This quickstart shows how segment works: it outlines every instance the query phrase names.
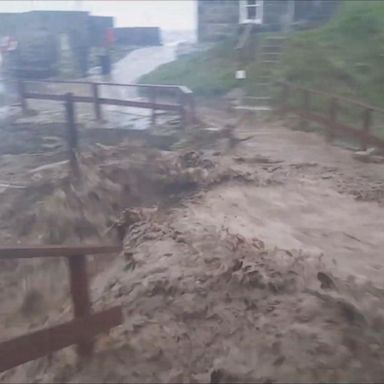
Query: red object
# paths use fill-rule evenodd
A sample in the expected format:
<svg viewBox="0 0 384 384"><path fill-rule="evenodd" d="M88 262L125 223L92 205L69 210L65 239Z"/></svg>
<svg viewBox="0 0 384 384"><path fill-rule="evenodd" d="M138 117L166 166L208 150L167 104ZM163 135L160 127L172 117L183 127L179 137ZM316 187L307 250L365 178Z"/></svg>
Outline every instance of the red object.
<svg viewBox="0 0 384 384"><path fill-rule="evenodd" d="M113 46L115 42L115 36L114 29L112 28L108 28L106 31L105 40L106 46L109 47Z"/></svg>

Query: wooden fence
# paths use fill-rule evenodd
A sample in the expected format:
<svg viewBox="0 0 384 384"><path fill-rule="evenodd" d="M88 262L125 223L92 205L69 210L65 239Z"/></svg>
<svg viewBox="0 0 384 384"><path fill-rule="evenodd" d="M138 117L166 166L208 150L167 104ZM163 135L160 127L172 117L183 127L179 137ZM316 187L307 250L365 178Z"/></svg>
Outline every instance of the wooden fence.
<svg viewBox="0 0 384 384"><path fill-rule="evenodd" d="M193 92L188 88L184 86L172 85L158 85L126 84L102 82L70 81L42 80L32 81L18 80L18 90L20 105L25 114L28 110L28 100L31 99L63 102L65 110L68 148L68 155L71 173L75 176L79 176L79 168L76 155L78 151L78 132L76 120L75 103L89 103L93 104L95 119L101 121L103 116L102 109L102 105L113 105L118 106L151 109L151 124L156 124L157 111L162 111L175 112L180 116L181 126L185 127L195 122L195 104ZM108 87L120 87L137 88L147 95L147 100L129 100L100 97L100 89L101 86ZM87 87L90 96L78 95L74 93L70 92L59 94L38 92L34 90L26 89L29 83L36 85L52 84L55 85L68 85L72 86L81 85ZM165 93L173 95L179 102L171 104L159 102L159 96Z"/></svg>
<svg viewBox="0 0 384 384"><path fill-rule="evenodd" d="M86 255L117 253L121 251L121 246L78 246L74 247L62 246L35 246L31 247L16 247L0 248L0 259L30 258L65 257L68 262L70 281L70 289L73 307L74 320L65 323L31 333L0 343L0 372L10 369L24 363L44 356L73 344L77 344L77 352L80 358L88 357L93 354L94 344L94 337L98 334L104 332L122 323L122 308L118 306L96 313L92 314L88 280L86 269Z"/></svg>
<svg viewBox="0 0 384 384"><path fill-rule="evenodd" d="M384 131L384 110L352 99L316 90L310 89L288 82L279 82L278 84L282 91L279 93L278 108L282 114L289 112L301 117L300 126L303 130L307 127L309 122L314 122L325 127L327 131L327 138L331 141L338 136L341 137L350 137L357 141L364 150L370 145L384 148L384 137L379 137L380 130ZM374 114L382 116L378 119L379 127L374 127ZM315 103L317 97L322 99L322 108L318 107L319 103Z"/></svg>
<svg viewBox="0 0 384 384"><path fill-rule="evenodd" d="M50 94L32 91L29 91L26 86L29 83L37 84L72 85L84 85L88 87L90 96L80 96L72 93L70 97L73 103L93 103L95 118L102 121L102 104L110 105L151 109L152 111L151 120L152 124L156 124L156 111L162 111L175 112L179 114L181 121L181 125L184 127L193 122L195 118L195 105L193 93L190 89L184 86L174 85L125 84L118 83L79 81L70 81L48 80L29 81L19 80L18 85L18 90L21 107L25 113L28 108L27 100L32 99L68 102L68 93L64 94ZM108 87L116 87L135 88L147 95L147 100L126 100L100 97L100 89L101 86ZM159 101L160 96L165 92L174 95L178 102L173 104L163 103Z"/></svg>

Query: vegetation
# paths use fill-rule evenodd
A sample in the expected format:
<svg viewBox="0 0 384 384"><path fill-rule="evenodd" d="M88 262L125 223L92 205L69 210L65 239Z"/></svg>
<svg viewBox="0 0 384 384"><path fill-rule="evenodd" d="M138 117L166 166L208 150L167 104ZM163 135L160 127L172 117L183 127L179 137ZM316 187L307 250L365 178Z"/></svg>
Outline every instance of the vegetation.
<svg viewBox="0 0 384 384"><path fill-rule="evenodd" d="M311 87L359 98L379 106L384 105L384 36L384 1L361 0L359 1L344 1L338 11L337 15L326 25L316 29L297 32L289 39L287 48L281 63L275 74L275 78L284 78ZM233 75L238 68L236 55L233 41L228 41L218 45L209 51L189 55L162 66L142 78L142 82L170 84L182 83L188 86L196 93L202 95L216 95L225 93L238 84ZM259 68L252 62L247 68L248 78L245 86L251 94L254 89Z"/></svg>
<svg viewBox="0 0 384 384"><path fill-rule="evenodd" d="M338 14L324 27L309 31L297 32L289 41L279 71L279 75L294 82L319 89L364 99L375 105L384 105L384 90L382 86L384 79L384 2L380 1L362 0L360 1L345 1L340 8Z"/></svg>
<svg viewBox="0 0 384 384"><path fill-rule="evenodd" d="M234 41L226 41L218 44L210 50L191 54L184 56L173 62L162 65L154 71L142 77L139 82L146 83L173 84L182 84L191 88L195 93L206 96L223 94L236 86L235 72L237 68L234 47Z"/></svg>

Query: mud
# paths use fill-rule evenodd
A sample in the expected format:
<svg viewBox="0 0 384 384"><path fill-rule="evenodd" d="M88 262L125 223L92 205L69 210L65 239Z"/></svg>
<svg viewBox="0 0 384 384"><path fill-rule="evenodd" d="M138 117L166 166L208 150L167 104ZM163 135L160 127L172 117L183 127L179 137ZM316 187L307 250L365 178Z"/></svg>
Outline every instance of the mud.
<svg viewBox="0 0 384 384"><path fill-rule="evenodd" d="M382 360L384 356L382 328L384 323L381 249L384 225L382 201L383 165L356 162L349 151L327 144L317 134L287 130L282 123L250 119L235 130L238 140L233 148L229 138L217 132L229 122L226 113L202 108L202 125L187 133L166 151L155 148L140 138L112 146L98 145L80 156L81 180L69 180L67 163L40 155L29 162L22 157L2 156L1 176L6 182L21 183L25 188L4 190L2 196L7 205L0 205L2 242L72 243L123 241L124 254L101 261L90 258L94 310L121 304L124 311L124 324L99 338L96 355L88 362L78 362L71 348L11 370L1 375L2 382L20 382L34 380L40 382L262 382L381 382L384 378ZM2 339L60 321L70 316L70 304L64 278L65 264L45 263L7 263L2 266L1 314L4 325Z"/></svg>

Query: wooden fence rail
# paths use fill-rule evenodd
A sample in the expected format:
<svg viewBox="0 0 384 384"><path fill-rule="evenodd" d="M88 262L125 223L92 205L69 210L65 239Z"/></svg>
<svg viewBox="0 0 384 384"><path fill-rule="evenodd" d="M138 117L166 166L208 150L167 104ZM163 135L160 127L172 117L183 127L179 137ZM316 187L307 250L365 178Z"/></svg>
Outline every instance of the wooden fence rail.
<svg viewBox="0 0 384 384"><path fill-rule="evenodd" d="M327 138L331 141L337 136L344 136L351 137L357 140L364 150L370 145L384 148L384 138L379 137L372 132L373 124L373 113L379 113L384 115L384 110L380 108L374 107L359 101L341 96L337 96L326 92L310 89L288 82L281 81L277 83L281 88L280 96L278 99L278 108L282 114L289 112L294 114L300 117L300 127L305 128L309 122L314 122L324 126L327 130ZM360 123L358 127L350 125L340 121L342 103L348 105L352 111L361 111L360 116ZM320 96L325 99L328 106L328 110L322 113L314 110L313 103L315 96ZM299 105L292 105L292 100L295 100L295 96L299 96L300 101Z"/></svg>
<svg viewBox="0 0 384 384"><path fill-rule="evenodd" d="M90 103L94 105L95 119L102 120L102 104L150 109L152 110L152 116L151 123L156 124L156 111L171 111L179 113L183 127L191 123L195 120L195 106L193 93L188 87L176 85L131 84L100 82L74 81L45 80L31 81L19 80L18 85L20 104L24 112L28 109L27 99L31 99L57 101L66 101L66 94L31 92L27 90L27 84L53 84L58 85L62 84L73 85L86 85L89 89L89 96L82 96L73 94L73 102ZM125 100L101 97L100 86L109 87L125 87L130 88L134 87L145 92L148 97L148 101ZM157 102L158 96L163 92L172 93L178 101L178 103L172 104L168 104Z"/></svg>
<svg viewBox="0 0 384 384"><path fill-rule="evenodd" d="M75 81L62 81L44 80L32 81L18 80L18 89L20 105L25 114L28 110L28 99L56 101L63 102L65 109L68 149L68 155L70 166L70 170L75 177L79 177L80 169L77 162L76 154L78 151L78 133L76 120L75 103L92 103L96 120L102 120L103 115L102 110L102 105L113 105L118 106L151 109L151 124L156 125L157 111L175 112L179 115L182 128L196 121L196 113L193 92L185 86L171 85L125 84L117 83ZM148 95L148 100L128 100L100 97L100 86L115 87L133 87L144 90ZM27 87L28 83L36 85L47 84L55 84L84 85L89 87L89 96L84 96L71 93L58 94L29 91ZM173 93L178 103L171 104L163 103L158 101L159 94L164 91Z"/></svg>
<svg viewBox="0 0 384 384"><path fill-rule="evenodd" d="M62 246L5 247L0 249L0 259L15 259L43 257L67 257L70 280L70 289L73 306L74 320L69 322L8 340L0 343L0 372L7 370L29 361L36 359L76 343L79 357L89 357L93 352L94 342L93 338L98 334L106 331L122 323L122 311L120 305L98 313L92 314L88 280L86 269L86 255L116 253L121 251L121 246L107 246L78 246L74 247Z"/></svg>

